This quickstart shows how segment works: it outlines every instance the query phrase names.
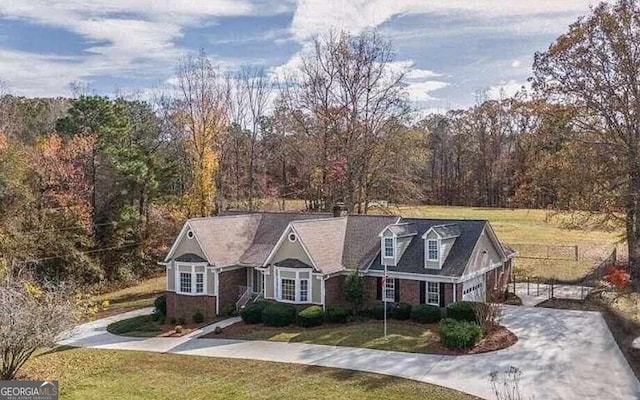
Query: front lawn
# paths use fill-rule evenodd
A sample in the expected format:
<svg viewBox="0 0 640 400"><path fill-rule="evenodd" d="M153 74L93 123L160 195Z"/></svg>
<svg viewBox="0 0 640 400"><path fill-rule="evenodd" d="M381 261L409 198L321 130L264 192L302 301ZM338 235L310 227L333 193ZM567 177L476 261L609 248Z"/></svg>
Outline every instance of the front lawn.
<svg viewBox="0 0 640 400"><path fill-rule="evenodd" d="M203 337L210 338L222 338L248 340L262 340L295 343L309 343L336 346L359 347L383 350L437 354L461 354L455 351L444 348L440 343L439 324L430 324L424 325L411 322L396 321L392 320L388 321L388 336L385 340L382 321L373 321L353 322L345 324L327 324L313 328L303 328L296 326L281 328L267 327L261 324L251 325L240 322L225 328L221 334L211 333ZM517 341L516 336L504 327L490 333L473 348L465 353L470 354L491 351L510 346Z"/></svg>
<svg viewBox="0 0 640 400"><path fill-rule="evenodd" d="M256 361L252 361L142 352L67 348L37 356L30 360L22 373L21 379L59 380L60 400L109 399L129 400L138 399L172 400L179 399L254 399L258 400L301 399L331 400L340 399L402 400L415 398L437 400L468 400L477 398L453 390L400 378L336 369Z"/></svg>
<svg viewBox="0 0 640 400"><path fill-rule="evenodd" d="M100 304L105 300L109 302L109 306L105 310L101 310L98 314L97 318L102 318L107 316L145 307L152 307L156 297L161 294L166 290L166 276L153 278L144 280L133 286L94 296L94 301Z"/></svg>

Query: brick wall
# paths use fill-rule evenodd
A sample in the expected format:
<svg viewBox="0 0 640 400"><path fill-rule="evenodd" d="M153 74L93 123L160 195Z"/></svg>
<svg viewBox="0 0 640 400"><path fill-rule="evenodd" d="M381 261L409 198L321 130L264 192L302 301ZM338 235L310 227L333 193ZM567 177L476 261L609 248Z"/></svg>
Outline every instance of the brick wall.
<svg viewBox="0 0 640 400"><path fill-rule="evenodd" d="M364 282L364 301L363 307L366 309L371 308L378 300L376 299L377 293L377 277L366 276Z"/></svg>
<svg viewBox="0 0 640 400"><path fill-rule="evenodd" d="M344 306L348 303L344 295L344 286L346 278L345 276L335 276L330 278L325 281L325 306L342 305Z"/></svg>
<svg viewBox="0 0 640 400"><path fill-rule="evenodd" d="M455 286L451 283L445 283L442 285L444 289L444 298L445 300L444 305L445 307L454 301L453 298L453 286Z"/></svg>
<svg viewBox="0 0 640 400"><path fill-rule="evenodd" d="M184 318L187 323L192 323L193 314L197 311L200 310L207 319L215 317L216 313L216 296L193 296L176 294L175 292L165 292L167 303L167 315L168 319L174 319Z"/></svg>
<svg viewBox="0 0 640 400"><path fill-rule="evenodd" d="M413 305L420 304L420 282L415 280L408 280L400 279L399 282L400 294L399 298L400 302L408 303Z"/></svg>
<svg viewBox="0 0 640 400"><path fill-rule="evenodd" d="M247 272L246 268L240 268L235 270L221 272L219 275L219 283L218 292L220 304L220 312L227 304L235 305L239 297L239 286L247 286Z"/></svg>

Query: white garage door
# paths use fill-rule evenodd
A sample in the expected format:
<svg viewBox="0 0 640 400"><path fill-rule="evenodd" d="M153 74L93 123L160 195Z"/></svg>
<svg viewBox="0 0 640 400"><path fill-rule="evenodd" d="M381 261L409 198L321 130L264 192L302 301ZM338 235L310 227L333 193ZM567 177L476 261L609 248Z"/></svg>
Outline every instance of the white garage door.
<svg viewBox="0 0 640 400"><path fill-rule="evenodd" d="M478 277L467 281L463 283L463 300L470 301L485 301L485 283L484 274Z"/></svg>

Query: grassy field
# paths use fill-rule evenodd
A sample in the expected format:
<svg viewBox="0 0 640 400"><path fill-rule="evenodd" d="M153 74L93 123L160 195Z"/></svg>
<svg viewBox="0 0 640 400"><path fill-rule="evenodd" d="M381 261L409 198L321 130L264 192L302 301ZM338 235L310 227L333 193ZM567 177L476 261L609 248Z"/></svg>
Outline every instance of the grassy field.
<svg viewBox="0 0 640 400"><path fill-rule="evenodd" d="M452 390L399 378L344 370L275 363L140 352L81 349L65 349L59 351L38 356L30 361L23 371L22 379L55 379L59 381L62 400L107 399L131 400L140 399L172 400L177 399L255 399L259 400L300 399L376 399L402 400L411 399L454 400L475 399L470 396Z"/></svg>
<svg viewBox="0 0 640 400"><path fill-rule="evenodd" d="M166 290L166 277L163 276L142 281L138 284L130 287L102 294L95 297L96 301L100 303L104 300L108 300L110 304L107 310L101 311L97 317L102 317L111 314L123 312L134 309L154 306L153 305L155 298L160 294Z"/></svg>

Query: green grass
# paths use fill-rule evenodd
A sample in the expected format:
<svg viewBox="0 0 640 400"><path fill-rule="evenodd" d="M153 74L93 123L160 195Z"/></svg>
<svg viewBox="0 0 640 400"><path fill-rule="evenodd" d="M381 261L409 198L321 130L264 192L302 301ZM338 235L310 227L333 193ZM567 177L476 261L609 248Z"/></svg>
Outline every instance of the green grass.
<svg viewBox="0 0 640 400"><path fill-rule="evenodd" d="M97 302L100 303L105 300L108 300L110 304L106 312L110 314L127 311L140 308L148 307L152 307L156 297L164 292L166 288L166 277L163 276L155 278L149 279L142 281L138 284L130 287L102 294L95 297Z"/></svg>
<svg viewBox="0 0 640 400"><path fill-rule="evenodd" d="M379 321L367 321L358 323L351 323L343 325L335 324L313 328L302 328L294 326L282 328L270 328L260 325L238 325L244 328L236 333L231 329L230 335L224 332L220 335L210 336L217 338L221 337L246 340L264 340L280 342L286 342L309 343L336 346L358 347L385 350L421 353L433 353L435 348L440 348L437 324L423 325L393 321L388 321L388 335L386 341L384 338L383 323Z"/></svg>
<svg viewBox="0 0 640 400"><path fill-rule="evenodd" d="M60 382L61 400L108 399L130 400L147 399L165 400L186 399L192 400L207 399L250 399L263 400L296 399L329 400L342 399L401 400L410 399L453 400L474 399L474 397L448 389L404 379L380 375L328 368L276 363L141 352L86 349L66 349L41 355L30 360L23 371L22 379L55 379Z"/></svg>
<svg viewBox="0 0 640 400"><path fill-rule="evenodd" d="M120 335L140 337L153 337L162 332L162 329L157 321L155 321L152 315L144 315L115 322L107 326L107 331L113 334Z"/></svg>

